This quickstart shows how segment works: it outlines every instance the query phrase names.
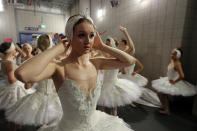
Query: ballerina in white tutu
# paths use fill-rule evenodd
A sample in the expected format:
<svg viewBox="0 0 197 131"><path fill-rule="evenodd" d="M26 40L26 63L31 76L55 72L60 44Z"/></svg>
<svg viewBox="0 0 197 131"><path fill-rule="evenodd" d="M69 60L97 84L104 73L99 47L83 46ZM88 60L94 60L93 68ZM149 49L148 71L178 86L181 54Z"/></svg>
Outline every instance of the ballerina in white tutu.
<svg viewBox="0 0 197 131"><path fill-rule="evenodd" d="M57 124L60 121L63 114L61 104L54 85L53 80L49 78L50 79L45 79L38 82L37 89L35 93L28 95L24 97L16 103L13 107L6 111L6 117L8 121L11 121L15 123L23 125L27 125L42 126L42 125L49 126L53 126ZM39 37L38 42L38 48L43 51L51 48L53 44L48 35L44 34Z"/></svg>
<svg viewBox="0 0 197 131"><path fill-rule="evenodd" d="M16 79L14 75L14 72L17 67L17 66L14 61L14 58L16 54L16 49L14 43L4 42L0 44L0 51L3 55L3 57L1 61L1 70L3 74L3 76L0 81L0 109L5 111L9 109L14 106L16 102L20 100L20 99L28 94L24 87L24 84ZM9 125L10 130L15 130L20 127L17 126L11 123L8 123Z"/></svg>
<svg viewBox="0 0 197 131"><path fill-rule="evenodd" d="M25 63L15 72L17 76L21 80L26 82L33 81L39 81L48 77L52 77L56 87L59 89L58 92L64 113L62 118L58 125L52 128L42 128L39 130L52 131L118 131L132 131L126 123L120 118L108 115L103 112L97 111L96 108L97 102L100 95L101 86L97 80L98 70L105 69L116 69L128 66L134 63L135 59L124 52L114 48L105 45L100 38L91 19L81 15L74 15L69 18L66 27L66 33L68 37L69 44L58 44L52 48L41 53ZM106 52L115 58L96 58L90 59L90 52L91 48L92 48ZM63 59L60 64L49 64L55 57L63 52L68 49L69 45L72 46L72 50L70 54L67 58ZM35 63L40 63L39 65Z"/></svg>
<svg viewBox="0 0 197 131"><path fill-rule="evenodd" d="M139 74L143 69L144 67L141 62L137 59L136 60L135 64L132 65L123 69L121 69L121 74L119 74L119 78L127 79L128 80L133 82L139 86L141 88L142 92L142 96L136 101L134 102L141 104L153 107L160 107L161 105L160 101L156 93L153 91L144 87L147 85L148 81L145 77ZM120 26L119 28L121 32L125 35L126 39L122 39L119 43L124 51L131 55L134 55L135 51L134 44L125 27ZM134 70L136 64L138 68L135 72ZM131 105L132 107L136 107L136 105L132 103Z"/></svg>
<svg viewBox="0 0 197 131"><path fill-rule="evenodd" d="M156 91L157 89L158 95L159 97L163 107L163 110L160 111L160 113L170 115L170 110L169 106L168 95L175 95L188 96L192 96L196 94L196 90L197 91L195 86L181 79L185 78L184 77L184 74L182 68L180 60L179 60L182 54L180 49L176 48L172 50L171 57L171 61L168 67L167 77L161 77L160 79L154 80L152 82L152 86Z"/></svg>
<svg viewBox="0 0 197 131"><path fill-rule="evenodd" d="M104 72L102 90L101 88L101 93L100 97L98 101L98 106L107 107L111 108L111 115L117 115L117 107L119 106L123 106L129 104L130 104L140 98L140 97L142 93L140 88L134 83L128 80L124 79L119 79L117 78L119 70L120 69L115 69L117 70L105 70ZM115 42L112 37L108 37L106 41L106 45L116 48ZM109 58L111 57L113 57L108 54L104 54L104 56ZM103 111L104 111L104 108L98 107Z"/></svg>
<svg viewBox="0 0 197 131"><path fill-rule="evenodd" d="M139 86L142 87L146 86L148 82L147 78L146 78L139 74L143 69L144 68L142 64L139 60L136 60L136 63L132 65L128 67L126 67L122 70L122 74L118 76L121 78L125 78L135 83ZM127 29L121 26L119 28L120 30L125 36L127 40L123 39L121 40L119 44L121 45L123 51L124 51L133 56L135 52L134 44L132 40L127 31ZM134 71L135 65L136 64L138 66L138 70Z"/></svg>
<svg viewBox="0 0 197 131"><path fill-rule="evenodd" d="M4 56L1 62L1 69L4 75L4 77L2 81L1 79L0 90L0 109L8 109L13 106L16 102L27 94L26 90L24 88L24 84L16 79L14 75L14 72L17 67L15 63L14 65L13 58L16 54L15 45L12 43L5 42L0 45L0 52L4 54Z"/></svg>

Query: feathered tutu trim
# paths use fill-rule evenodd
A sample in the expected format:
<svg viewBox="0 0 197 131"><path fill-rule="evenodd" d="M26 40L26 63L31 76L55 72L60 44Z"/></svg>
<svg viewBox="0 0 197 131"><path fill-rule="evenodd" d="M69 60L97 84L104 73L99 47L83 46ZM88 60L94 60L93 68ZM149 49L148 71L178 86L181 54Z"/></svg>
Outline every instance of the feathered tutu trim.
<svg viewBox="0 0 197 131"><path fill-rule="evenodd" d="M170 83L168 79L168 77L161 77L160 79L154 80L152 82L152 87L155 89L159 92L161 92L165 94L176 95L188 96L192 96L196 94L197 92L197 90L195 86L187 82L182 80L177 82L178 83L172 84Z"/></svg>
<svg viewBox="0 0 197 131"><path fill-rule="evenodd" d="M117 80L114 85L114 83L108 83L103 85L101 89L101 92L100 97L98 101L98 105L108 107L114 107L123 106L129 104L130 104L135 101L138 100L142 93L141 89L134 83L128 80L124 79L117 79Z"/></svg>

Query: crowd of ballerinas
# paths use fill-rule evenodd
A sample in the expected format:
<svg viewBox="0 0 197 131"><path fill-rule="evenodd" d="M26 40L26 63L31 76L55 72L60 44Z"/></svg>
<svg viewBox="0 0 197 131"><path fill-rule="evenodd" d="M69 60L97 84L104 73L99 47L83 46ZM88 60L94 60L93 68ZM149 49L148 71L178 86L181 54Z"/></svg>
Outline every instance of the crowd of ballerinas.
<svg viewBox="0 0 197 131"><path fill-rule="evenodd" d="M167 71L167 77L163 77L152 81L152 87L154 90L147 88L148 79L140 74L144 67L140 60L134 58L135 50L135 46L133 41L126 28L121 26L116 30L123 33L124 37L119 42L108 36L104 43L100 37L107 31L98 33L91 18L80 15L74 15L69 18L66 27L66 32L67 37L49 34L43 34L38 37L35 49L28 43L23 44L22 48L12 42L4 42L0 44L1 60L1 73L0 96L0 109L4 111L6 119L9 121L8 126L11 131L20 130L21 125L33 125L37 127L39 131L64 131L68 129L70 131L98 131L102 130L107 131L132 131L131 127L126 124L123 120L117 117L117 107L129 105L136 107L135 103L142 104L148 106L160 108L160 113L170 115L170 111L168 95L173 95L192 96L196 94L196 87L193 85L183 80L184 76L180 60L182 53L181 48L174 48L169 56L170 62ZM105 107L110 108L110 116L105 113ZM121 50L117 48L117 45L121 46ZM136 64L137 70L134 69Z"/></svg>

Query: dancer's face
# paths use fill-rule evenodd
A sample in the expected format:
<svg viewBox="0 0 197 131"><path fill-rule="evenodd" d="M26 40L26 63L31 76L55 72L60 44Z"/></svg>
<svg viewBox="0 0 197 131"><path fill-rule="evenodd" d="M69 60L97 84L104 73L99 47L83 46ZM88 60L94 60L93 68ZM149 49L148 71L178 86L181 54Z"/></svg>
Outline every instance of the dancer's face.
<svg viewBox="0 0 197 131"><path fill-rule="evenodd" d="M72 44L71 43L72 47L72 51L73 50L79 54L84 54L89 53L93 45L94 41L95 31L94 27L90 22L86 21L85 21L81 23L75 27L73 35Z"/></svg>
<svg viewBox="0 0 197 131"><path fill-rule="evenodd" d="M125 47L125 45L123 41L122 40L118 43L122 46L120 47Z"/></svg>
<svg viewBox="0 0 197 131"><path fill-rule="evenodd" d="M24 45L23 49L25 52L26 53L30 53L31 52L31 48L30 45Z"/></svg>
<svg viewBox="0 0 197 131"><path fill-rule="evenodd" d="M108 40L106 40L106 45L111 46L110 41Z"/></svg>

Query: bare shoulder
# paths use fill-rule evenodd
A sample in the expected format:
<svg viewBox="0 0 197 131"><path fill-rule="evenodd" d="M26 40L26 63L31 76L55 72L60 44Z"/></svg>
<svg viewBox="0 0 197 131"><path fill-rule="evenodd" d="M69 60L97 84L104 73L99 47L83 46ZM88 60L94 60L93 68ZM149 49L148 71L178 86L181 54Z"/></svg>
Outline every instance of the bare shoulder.
<svg viewBox="0 0 197 131"><path fill-rule="evenodd" d="M174 66L181 66L182 65L180 61L176 61L174 64L176 65Z"/></svg>
<svg viewBox="0 0 197 131"><path fill-rule="evenodd" d="M6 60L2 60L1 65L3 72L9 72L13 70L14 68L14 63L12 61Z"/></svg>

